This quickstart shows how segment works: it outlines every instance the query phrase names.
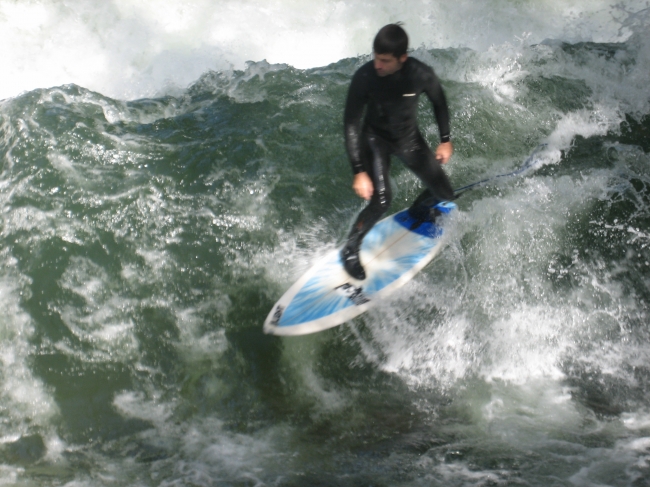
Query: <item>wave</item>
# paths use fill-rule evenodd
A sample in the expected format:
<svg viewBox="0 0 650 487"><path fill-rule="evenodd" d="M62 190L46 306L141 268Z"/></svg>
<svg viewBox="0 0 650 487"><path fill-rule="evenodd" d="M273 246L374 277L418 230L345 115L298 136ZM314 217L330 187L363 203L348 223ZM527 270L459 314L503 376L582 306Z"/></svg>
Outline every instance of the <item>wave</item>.
<svg viewBox="0 0 650 487"><path fill-rule="evenodd" d="M216 3L205 0L170 0L163 9L154 0L94 2L90 0L16 2L11 0L0 0L0 53L3 75L0 85L0 99L12 97L24 91L73 83L114 98L131 99L177 93L209 70L244 69L247 61L287 64L302 69L326 65L347 58L370 53L372 39L378 28L389 22L403 21L411 37L411 46L431 48L465 47L478 51L523 39L529 44L551 39L567 42L621 42L627 40L648 18L643 0L627 0L610 7L610 0L585 0L568 3L559 0L519 3L496 0L481 2L462 0L454 2L453 8L441 0L414 0L398 3L382 0L371 4L328 0L315 4L304 0L279 0L262 5L251 0L224 0Z"/></svg>

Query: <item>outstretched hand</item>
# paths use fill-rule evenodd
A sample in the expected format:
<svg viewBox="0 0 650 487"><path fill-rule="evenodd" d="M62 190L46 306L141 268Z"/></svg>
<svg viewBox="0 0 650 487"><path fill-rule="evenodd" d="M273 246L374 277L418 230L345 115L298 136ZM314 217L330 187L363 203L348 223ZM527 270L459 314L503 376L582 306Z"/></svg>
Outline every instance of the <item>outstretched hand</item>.
<svg viewBox="0 0 650 487"><path fill-rule="evenodd" d="M357 195L366 200L369 200L374 192L374 188L373 183L367 172L362 172L355 174L352 187Z"/></svg>
<svg viewBox="0 0 650 487"><path fill-rule="evenodd" d="M436 159L442 164L446 164L449 160L453 152L453 147L451 142L446 142L438 145L435 155Z"/></svg>

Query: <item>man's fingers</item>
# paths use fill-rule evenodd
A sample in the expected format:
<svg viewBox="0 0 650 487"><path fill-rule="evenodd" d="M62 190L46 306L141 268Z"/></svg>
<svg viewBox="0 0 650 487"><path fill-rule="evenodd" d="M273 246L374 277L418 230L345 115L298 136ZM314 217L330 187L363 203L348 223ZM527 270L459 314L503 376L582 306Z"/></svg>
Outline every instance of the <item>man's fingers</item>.
<svg viewBox="0 0 650 487"><path fill-rule="evenodd" d="M374 189L372 181L365 171L364 173L360 173L355 176L353 184L353 188L356 194L362 198L366 200L370 199L373 193Z"/></svg>
<svg viewBox="0 0 650 487"><path fill-rule="evenodd" d="M371 198L373 190L372 188L368 188L367 186L363 186L363 187L356 188L356 191L357 195L366 200L368 200Z"/></svg>
<svg viewBox="0 0 650 487"><path fill-rule="evenodd" d="M435 156L438 161L442 164L446 164L450 159L453 152L453 147L450 142L446 142L448 143L443 143L438 146L436 152Z"/></svg>

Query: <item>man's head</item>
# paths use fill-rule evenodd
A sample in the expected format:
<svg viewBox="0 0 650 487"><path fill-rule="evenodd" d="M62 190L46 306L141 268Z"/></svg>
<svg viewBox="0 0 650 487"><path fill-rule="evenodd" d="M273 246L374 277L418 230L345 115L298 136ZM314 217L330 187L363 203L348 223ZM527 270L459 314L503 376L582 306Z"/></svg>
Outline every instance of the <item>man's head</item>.
<svg viewBox="0 0 650 487"><path fill-rule="evenodd" d="M373 43L374 59L374 66L378 75L382 77L392 74L399 70L407 59L408 37L403 28L397 24L388 24L381 29L376 36Z"/></svg>

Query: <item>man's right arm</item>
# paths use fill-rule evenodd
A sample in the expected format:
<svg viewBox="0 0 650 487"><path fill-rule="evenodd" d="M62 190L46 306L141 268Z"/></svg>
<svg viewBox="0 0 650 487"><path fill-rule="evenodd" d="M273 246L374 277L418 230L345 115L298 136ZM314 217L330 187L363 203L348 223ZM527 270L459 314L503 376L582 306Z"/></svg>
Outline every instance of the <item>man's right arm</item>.
<svg viewBox="0 0 650 487"><path fill-rule="evenodd" d="M361 133L363 112L368 100L366 77L361 68L355 74L352 79L348 92L344 114L344 131L346 148L353 172L355 174L365 171L361 158Z"/></svg>

